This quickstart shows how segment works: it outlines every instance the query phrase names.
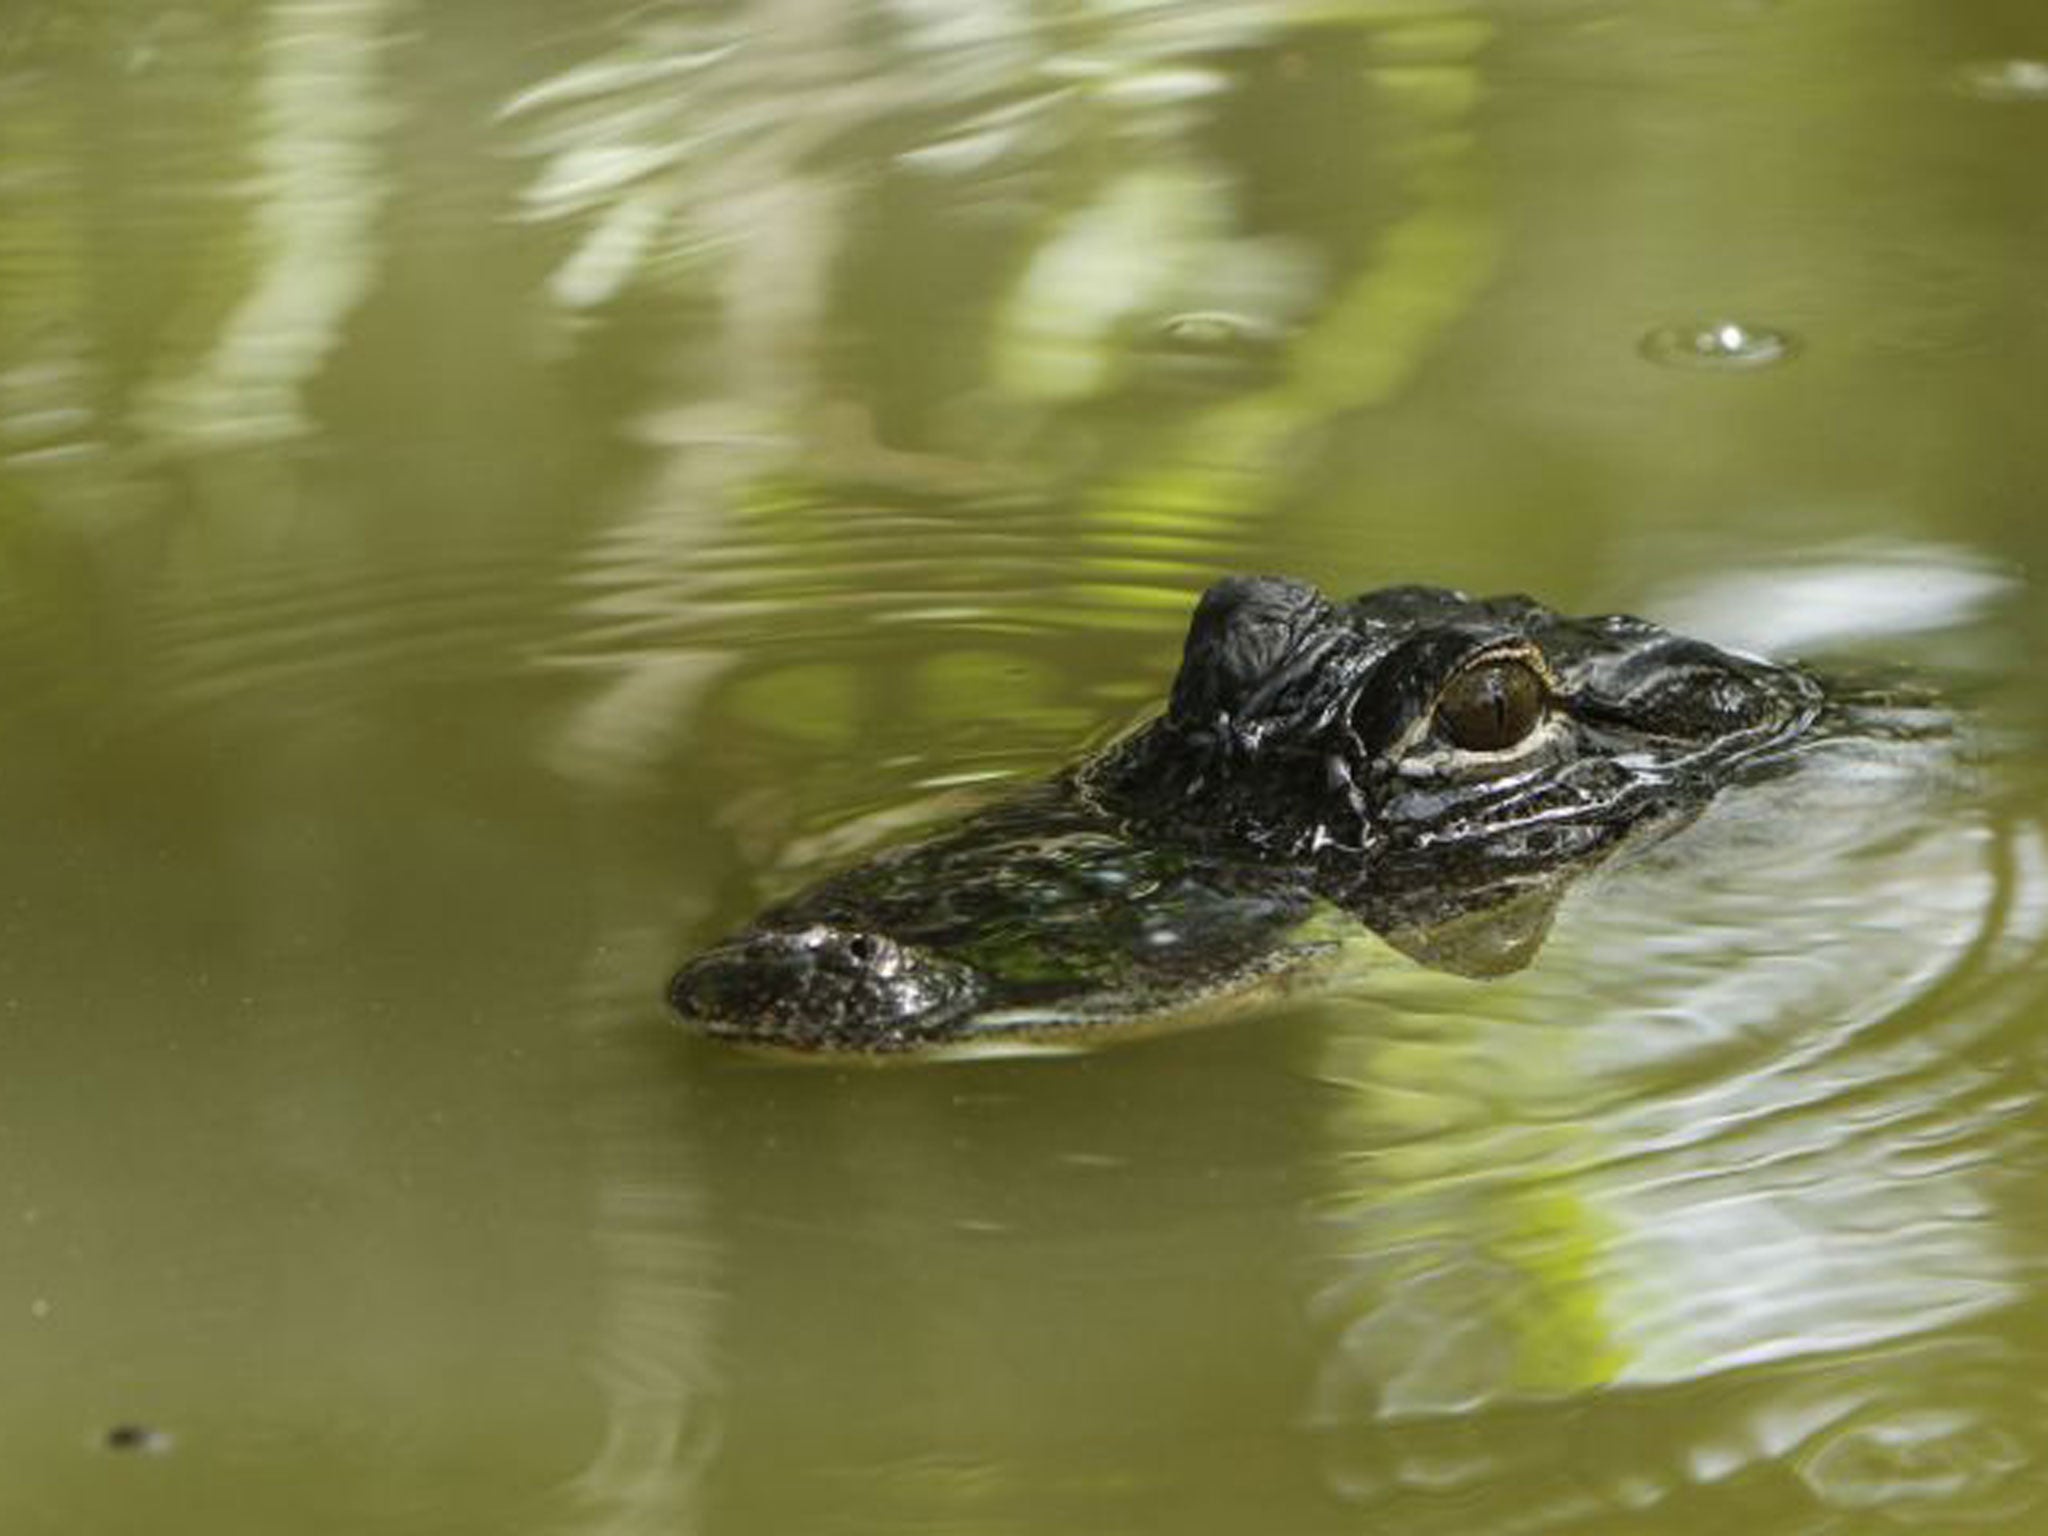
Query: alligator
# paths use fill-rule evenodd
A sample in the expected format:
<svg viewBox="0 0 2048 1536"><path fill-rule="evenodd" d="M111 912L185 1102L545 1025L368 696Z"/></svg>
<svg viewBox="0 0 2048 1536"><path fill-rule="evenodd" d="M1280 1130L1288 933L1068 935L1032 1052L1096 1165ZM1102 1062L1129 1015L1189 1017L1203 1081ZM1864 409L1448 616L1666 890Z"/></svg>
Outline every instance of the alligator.
<svg viewBox="0 0 2048 1536"><path fill-rule="evenodd" d="M1566 885L1616 852L1683 827L1723 788L1777 770L1822 729L1828 695L1808 672L1720 649L1630 616L1566 617L1523 595L1475 599L1445 588L1399 585L1335 603L1309 584L1275 577L1227 577L1200 598L1165 712L1072 767L939 831L821 880L690 961L671 981L669 1000L686 1021L714 1036L788 1052L900 1054L1106 1034L1195 1017L1267 980L1304 975L1358 923L1424 964L1478 978L1510 972L1532 960Z"/></svg>

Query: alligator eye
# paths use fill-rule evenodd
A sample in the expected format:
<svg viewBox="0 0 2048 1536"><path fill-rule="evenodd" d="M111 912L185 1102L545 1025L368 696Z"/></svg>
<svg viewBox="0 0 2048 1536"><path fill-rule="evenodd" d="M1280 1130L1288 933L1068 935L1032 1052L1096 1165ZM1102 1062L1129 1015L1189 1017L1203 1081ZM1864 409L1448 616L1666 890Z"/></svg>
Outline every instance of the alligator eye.
<svg viewBox="0 0 2048 1536"><path fill-rule="evenodd" d="M1458 748L1478 752L1502 751L1521 743L1543 721L1548 689L1536 670L1521 660L1500 659L1474 665L1452 679L1438 698L1434 714L1446 737Z"/></svg>

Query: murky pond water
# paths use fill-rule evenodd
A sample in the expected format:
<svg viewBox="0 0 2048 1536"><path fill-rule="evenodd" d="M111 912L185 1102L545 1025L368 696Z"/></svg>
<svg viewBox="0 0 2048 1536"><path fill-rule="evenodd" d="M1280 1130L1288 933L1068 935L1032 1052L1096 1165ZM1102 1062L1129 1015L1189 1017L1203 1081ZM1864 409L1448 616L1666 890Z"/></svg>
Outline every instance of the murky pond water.
<svg viewBox="0 0 2048 1536"><path fill-rule="evenodd" d="M361 0L110 7L14 0L0 12L0 1249L0 1530L35 1532L1691 1532L2037 1531L2048 1514L2048 1045L2048 717L2036 702L2048 641L2028 569L2048 557L2036 391L2048 365L2048 15L2019 0L1238 4L406 4ZM673 965L776 893L1069 759L1160 700L1192 596L1217 573L1267 569L1343 591L1419 579L1646 614L1715 640L1931 684L1956 728L1817 759L1573 889L1536 964L1492 983L1454 979L1361 939L1340 983L1207 1029L1080 1055L899 1069L788 1068L684 1037L659 1001Z"/></svg>

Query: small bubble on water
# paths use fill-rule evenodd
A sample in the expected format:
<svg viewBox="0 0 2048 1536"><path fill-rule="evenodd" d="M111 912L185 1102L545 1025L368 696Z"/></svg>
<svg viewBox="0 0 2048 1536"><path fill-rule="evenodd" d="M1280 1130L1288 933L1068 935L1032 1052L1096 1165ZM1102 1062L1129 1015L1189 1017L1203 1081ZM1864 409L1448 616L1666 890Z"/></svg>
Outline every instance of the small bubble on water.
<svg viewBox="0 0 2048 1536"><path fill-rule="evenodd" d="M1788 332L1725 320L1666 325L1649 331L1639 342L1639 351L1648 360L1663 366L1713 371L1745 371L1773 366L1792 357L1798 344Z"/></svg>
<svg viewBox="0 0 2048 1536"><path fill-rule="evenodd" d="M1279 340L1276 328L1251 317L1220 311L1197 311L1171 315L1157 324L1154 333L1158 343L1171 350L1193 354L1229 354L1261 349L1275 344Z"/></svg>
<svg viewBox="0 0 2048 1536"><path fill-rule="evenodd" d="M1205 390L1251 388L1270 381L1284 364L1287 338L1286 328L1252 315L1214 310L1181 312L1149 323L1133 337L1135 359L1151 384Z"/></svg>
<svg viewBox="0 0 2048 1536"><path fill-rule="evenodd" d="M1964 66L1956 74L1957 87L1965 94L1984 101L2005 102L2048 101L2048 59L2013 58L1973 62Z"/></svg>

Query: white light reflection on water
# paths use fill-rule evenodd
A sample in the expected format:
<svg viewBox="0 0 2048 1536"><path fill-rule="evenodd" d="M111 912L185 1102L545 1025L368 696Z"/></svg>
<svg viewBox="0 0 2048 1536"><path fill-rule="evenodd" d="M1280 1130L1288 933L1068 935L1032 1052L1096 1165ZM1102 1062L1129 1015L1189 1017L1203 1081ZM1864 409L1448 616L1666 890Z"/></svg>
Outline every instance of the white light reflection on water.
<svg viewBox="0 0 2048 1536"><path fill-rule="evenodd" d="M150 414L156 427L175 438L246 443L293 436L307 428L301 395L339 343L344 324L373 284L382 247L374 229L390 183L385 136L391 126L383 67L393 10L386 0L310 0L272 8L260 85L263 112L256 148L259 170L252 187L257 278L202 361L188 373L161 379L153 389Z"/></svg>
<svg viewBox="0 0 2048 1536"><path fill-rule="evenodd" d="M2005 103L2028 103L2048 101L2048 60L2018 57L1978 62L1962 67L1955 76L1957 86L1965 94L1988 102Z"/></svg>
<svg viewBox="0 0 2048 1536"><path fill-rule="evenodd" d="M1644 603L1666 625L1728 645L1781 655L1901 635L1961 629L2019 590L2015 575L1966 550L1946 546L1902 543L1820 551L1804 561L1768 570L1721 571L1676 581Z"/></svg>

